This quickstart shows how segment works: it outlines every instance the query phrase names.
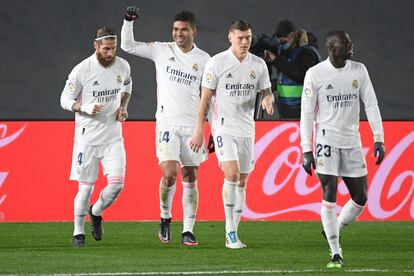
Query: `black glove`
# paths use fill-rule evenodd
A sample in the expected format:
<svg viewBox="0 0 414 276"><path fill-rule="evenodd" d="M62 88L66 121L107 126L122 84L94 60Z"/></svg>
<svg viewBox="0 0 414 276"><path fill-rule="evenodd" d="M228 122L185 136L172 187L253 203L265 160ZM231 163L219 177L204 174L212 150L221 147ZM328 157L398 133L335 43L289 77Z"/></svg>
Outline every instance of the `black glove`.
<svg viewBox="0 0 414 276"><path fill-rule="evenodd" d="M302 161L302 165L304 169L307 173L308 175L312 176L312 166L313 164L313 169L316 169L315 160L313 156L313 152L311 151L309 152L307 152L303 153Z"/></svg>
<svg viewBox="0 0 414 276"><path fill-rule="evenodd" d="M378 165L383 161L385 154L385 148L383 142L375 142L374 145L374 157L377 157L378 154L378 158L375 164Z"/></svg>
<svg viewBox="0 0 414 276"><path fill-rule="evenodd" d="M139 16L139 12L140 12L138 7L134 6L128 6L126 9L125 16L125 20L130 21L132 21L138 18Z"/></svg>
<svg viewBox="0 0 414 276"><path fill-rule="evenodd" d="M214 139L212 135L210 134L207 148L209 153L211 153L215 152L215 150Z"/></svg>

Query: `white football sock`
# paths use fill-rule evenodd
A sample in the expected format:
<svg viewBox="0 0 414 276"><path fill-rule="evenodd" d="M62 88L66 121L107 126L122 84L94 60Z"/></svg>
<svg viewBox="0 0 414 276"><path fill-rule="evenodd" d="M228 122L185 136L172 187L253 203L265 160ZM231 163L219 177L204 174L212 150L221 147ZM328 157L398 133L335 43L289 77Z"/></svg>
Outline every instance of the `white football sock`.
<svg viewBox="0 0 414 276"><path fill-rule="evenodd" d="M173 199L176 189L176 184L175 182L172 186L168 187L162 183L162 178L161 180L159 189L160 201L160 208L161 214L160 212L160 217L164 219L168 219L172 217L172 213L171 212Z"/></svg>
<svg viewBox="0 0 414 276"><path fill-rule="evenodd" d="M236 188L239 183L238 181L236 182L232 182L225 179L223 184L222 193L224 209L226 221L226 227L225 225L226 233L228 233L232 231L236 231L236 228L234 224L234 218L235 194Z"/></svg>
<svg viewBox="0 0 414 276"><path fill-rule="evenodd" d="M242 187L237 186L235 194L235 198L234 215L234 225L237 231L240 221L242 212L244 208L246 197L246 186Z"/></svg>
<svg viewBox="0 0 414 276"><path fill-rule="evenodd" d="M323 226L332 254L333 255L340 254L339 247L339 232L338 221L336 213L336 203L334 203L322 200L321 217L322 222Z"/></svg>
<svg viewBox="0 0 414 276"><path fill-rule="evenodd" d="M193 182L182 182L183 188L182 204L183 206L183 233L188 231L192 233L193 233L193 228L195 223L196 213L198 205L198 198L197 181Z"/></svg>
<svg viewBox="0 0 414 276"><path fill-rule="evenodd" d="M365 205L363 206L359 205L356 203L351 199L349 199L342 209L338 217L339 231L350 224L351 223L359 216L364 209Z"/></svg>
<svg viewBox="0 0 414 276"><path fill-rule="evenodd" d="M99 198L95 204L93 204L92 210L92 214L96 216L101 216L103 211L107 208L112 205L112 204L116 199L121 191L122 191L124 184L124 177L109 177L107 178L108 182L107 186L101 191Z"/></svg>
<svg viewBox="0 0 414 276"><path fill-rule="evenodd" d="M79 182L78 187L78 191L76 196L74 200L74 229L73 236L80 234L85 234L84 228L86 217L87 212L88 214L89 203L94 187L94 183Z"/></svg>

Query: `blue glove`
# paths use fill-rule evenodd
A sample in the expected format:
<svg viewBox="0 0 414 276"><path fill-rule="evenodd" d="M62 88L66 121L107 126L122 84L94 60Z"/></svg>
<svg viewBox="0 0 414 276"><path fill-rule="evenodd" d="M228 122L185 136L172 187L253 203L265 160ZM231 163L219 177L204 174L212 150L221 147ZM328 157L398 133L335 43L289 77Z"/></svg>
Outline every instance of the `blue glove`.
<svg viewBox="0 0 414 276"><path fill-rule="evenodd" d="M130 21L132 21L138 18L139 16L140 11L138 7L134 6L128 6L126 9L125 16L125 20Z"/></svg>
<svg viewBox="0 0 414 276"><path fill-rule="evenodd" d="M385 148L383 142L375 142L374 145L374 157L377 157L378 154L378 156L377 160L375 164L378 165L383 161L385 154Z"/></svg>
<svg viewBox="0 0 414 276"><path fill-rule="evenodd" d="M314 170L315 169L316 169L315 159L314 159L312 151L308 152L303 153L302 161L302 165L305 171L306 171L308 175L312 176L312 165Z"/></svg>

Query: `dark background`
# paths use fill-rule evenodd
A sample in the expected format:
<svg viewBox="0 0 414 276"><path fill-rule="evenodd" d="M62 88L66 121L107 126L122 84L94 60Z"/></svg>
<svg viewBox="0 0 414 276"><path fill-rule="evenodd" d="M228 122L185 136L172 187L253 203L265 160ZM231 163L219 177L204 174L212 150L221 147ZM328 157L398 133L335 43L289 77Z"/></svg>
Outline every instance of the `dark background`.
<svg viewBox="0 0 414 276"><path fill-rule="evenodd" d="M33 1L13 0L2 3L0 10L0 43L1 47L0 80L0 120L41 120L72 119L74 115L61 109L59 99L68 74L75 65L93 53L93 39L97 28L106 25L117 29L119 37L125 7L131 4L139 6L141 10L141 17L135 24L135 39L142 41L171 41L172 17L181 10L191 10L198 18L198 35L196 39L197 46L213 55L226 49L229 45L227 41L227 32L230 22L237 18L243 18L251 23L255 34L265 33L269 35L274 33L277 22L283 19L291 19L300 27L313 32L318 38L321 49L322 58L326 58L326 52L323 48L324 35L329 31L336 29L343 29L349 33L354 43L354 60L364 63L367 67L377 95L383 119L388 120L414 120L412 87L411 81L414 77L413 59L414 31L413 15L414 1L406 0L296 0L283 1L269 0L215 0L211 1L181 0L122 1L118 0L41 0ZM156 106L156 86L154 65L151 61L126 54L118 47L118 55L127 59L131 64L134 87L129 109L130 119L153 120ZM362 110L361 114L364 119L366 115Z"/></svg>

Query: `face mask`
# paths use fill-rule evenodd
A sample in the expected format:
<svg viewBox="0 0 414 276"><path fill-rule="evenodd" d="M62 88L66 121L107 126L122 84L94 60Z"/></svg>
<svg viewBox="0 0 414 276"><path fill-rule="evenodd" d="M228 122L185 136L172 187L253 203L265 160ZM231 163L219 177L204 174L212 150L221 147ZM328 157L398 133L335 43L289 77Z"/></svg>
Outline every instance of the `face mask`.
<svg viewBox="0 0 414 276"><path fill-rule="evenodd" d="M281 50L286 50L290 48L291 47L291 43L287 42L287 43L282 44L279 46Z"/></svg>

